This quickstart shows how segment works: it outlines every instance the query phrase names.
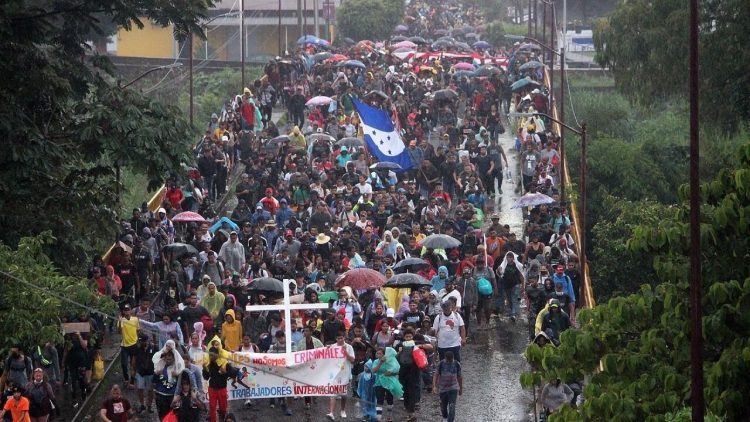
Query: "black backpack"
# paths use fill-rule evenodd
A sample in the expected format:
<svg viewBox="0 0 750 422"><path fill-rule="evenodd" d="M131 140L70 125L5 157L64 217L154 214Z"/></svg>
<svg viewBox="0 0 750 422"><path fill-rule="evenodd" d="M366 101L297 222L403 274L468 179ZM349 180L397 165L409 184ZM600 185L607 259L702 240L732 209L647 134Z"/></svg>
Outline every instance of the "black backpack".
<svg viewBox="0 0 750 422"><path fill-rule="evenodd" d="M398 361L401 366L414 366L415 364L413 357L413 352L414 346L410 347L403 347L401 351L399 352L398 357Z"/></svg>

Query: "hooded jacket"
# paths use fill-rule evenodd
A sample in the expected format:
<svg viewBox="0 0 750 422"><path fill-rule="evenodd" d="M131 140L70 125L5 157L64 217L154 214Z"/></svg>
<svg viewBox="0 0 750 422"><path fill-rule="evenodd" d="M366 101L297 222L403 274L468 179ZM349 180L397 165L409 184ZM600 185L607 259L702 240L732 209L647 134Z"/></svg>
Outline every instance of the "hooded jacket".
<svg viewBox="0 0 750 422"><path fill-rule="evenodd" d="M222 330L221 332L224 346L231 351L238 351L242 343L243 331L241 323L237 320L233 309L228 309L224 315L233 317L231 323L226 320L222 325Z"/></svg>

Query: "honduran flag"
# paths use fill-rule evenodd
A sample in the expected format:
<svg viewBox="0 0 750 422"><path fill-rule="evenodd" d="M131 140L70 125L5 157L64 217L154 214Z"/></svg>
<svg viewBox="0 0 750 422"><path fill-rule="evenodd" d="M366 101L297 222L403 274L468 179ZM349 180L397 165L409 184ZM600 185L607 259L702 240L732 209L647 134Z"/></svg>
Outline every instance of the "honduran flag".
<svg viewBox="0 0 750 422"><path fill-rule="evenodd" d="M369 106L357 100L353 100L353 104L360 117L365 141L369 152L373 155L380 161L384 161L396 163L400 165L402 169L408 169L412 167L411 159L400 135L394 128L392 123L390 114L383 110Z"/></svg>

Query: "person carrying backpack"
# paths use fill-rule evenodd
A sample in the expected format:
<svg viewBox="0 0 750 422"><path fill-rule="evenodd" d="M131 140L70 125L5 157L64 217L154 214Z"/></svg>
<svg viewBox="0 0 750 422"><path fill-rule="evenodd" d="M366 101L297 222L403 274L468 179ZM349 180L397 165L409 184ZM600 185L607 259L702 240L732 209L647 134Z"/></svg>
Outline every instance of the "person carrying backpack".
<svg viewBox="0 0 750 422"><path fill-rule="evenodd" d="M24 388L25 395L29 400L29 415L32 422L46 422L51 414L58 413L58 407L52 387L45 379L45 374L43 368L36 368L33 372L32 381L28 382Z"/></svg>
<svg viewBox="0 0 750 422"><path fill-rule="evenodd" d="M421 347L414 342L414 330L410 327L404 330L402 342L397 356L400 366L399 375L399 379L404 391L404 405L408 415L406 421L416 421L415 411L420 395L421 372L414 359L413 355L415 348Z"/></svg>
<svg viewBox="0 0 750 422"><path fill-rule="evenodd" d="M520 289L524 279L522 271L522 267L520 263L516 261L514 252L508 252L506 255L506 261L502 265L498 267L497 274L501 280L500 287L500 296L496 304L496 311L498 315L504 313L506 299L510 308L510 316L511 322L515 323L517 317L519 312L520 304Z"/></svg>

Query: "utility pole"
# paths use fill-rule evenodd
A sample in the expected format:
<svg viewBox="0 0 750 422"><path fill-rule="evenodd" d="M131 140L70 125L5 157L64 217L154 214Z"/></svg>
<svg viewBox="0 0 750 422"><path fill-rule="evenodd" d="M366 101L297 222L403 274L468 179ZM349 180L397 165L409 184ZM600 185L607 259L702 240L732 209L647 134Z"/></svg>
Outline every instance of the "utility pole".
<svg viewBox="0 0 750 422"><path fill-rule="evenodd" d="M282 18L281 11L282 5L281 0L279 0L278 3L278 55L283 57L282 42Z"/></svg>
<svg viewBox="0 0 750 422"><path fill-rule="evenodd" d="M533 12L534 20L534 38L538 38L538 30L537 26L538 22L538 16L537 12L538 8L538 0L534 0L534 14Z"/></svg>
<svg viewBox="0 0 750 422"><path fill-rule="evenodd" d="M564 123L565 121L565 88L566 84L565 71L565 49L564 47L560 49L560 62L561 60L560 69L560 103L558 107L560 120ZM560 147L561 163L564 163L565 155L565 139L564 130L560 130Z"/></svg>
<svg viewBox="0 0 750 422"><path fill-rule="evenodd" d="M303 21L303 17L302 0L297 0L297 20L300 37L304 36Z"/></svg>
<svg viewBox="0 0 750 422"><path fill-rule="evenodd" d="M532 8L532 0L528 0L527 20L528 22L527 36L530 37L532 36L531 28L532 26L531 20Z"/></svg>
<svg viewBox="0 0 750 422"><path fill-rule="evenodd" d="M581 273L585 278L585 274L587 263L587 257L586 253L587 241L586 229L587 217L587 126L585 122L581 126L581 160L580 164L581 202L580 218L581 222L581 232L579 235L580 243L579 260L581 268ZM585 295L584 298L584 306L585 302Z"/></svg>
<svg viewBox="0 0 750 422"><path fill-rule="evenodd" d="M188 34L189 65L189 120L191 127L193 126L194 110L194 102L193 79L193 36L192 32Z"/></svg>
<svg viewBox="0 0 750 422"><path fill-rule="evenodd" d="M308 9L307 4L307 0L304 0L303 22L303 30L301 34L302 37L308 33L307 26L307 13Z"/></svg>
<svg viewBox="0 0 750 422"><path fill-rule="evenodd" d="M318 0L313 0L314 12L314 20L315 30L314 32L316 37L319 38L320 36L319 15L319 7Z"/></svg>
<svg viewBox="0 0 750 422"><path fill-rule="evenodd" d="M691 394L692 422L700 422L704 421L704 395L703 368L702 307L701 301L702 291L701 246L700 213L699 134L699 46L698 42L699 18L698 0L689 0L689 70L690 160L689 184L690 190L690 273L691 329L690 346L691 366Z"/></svg>
<svg viewBox="0 0 750 422"><path fill-rule="evenodd" d="M246 42L245 35L244 14L245 14L244 0L240 0L240 25L241 47L241 85L244 90L245 84L245 46Z"/></svg>

